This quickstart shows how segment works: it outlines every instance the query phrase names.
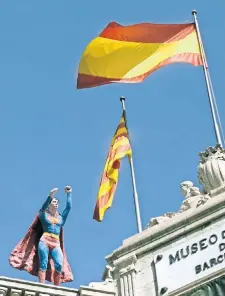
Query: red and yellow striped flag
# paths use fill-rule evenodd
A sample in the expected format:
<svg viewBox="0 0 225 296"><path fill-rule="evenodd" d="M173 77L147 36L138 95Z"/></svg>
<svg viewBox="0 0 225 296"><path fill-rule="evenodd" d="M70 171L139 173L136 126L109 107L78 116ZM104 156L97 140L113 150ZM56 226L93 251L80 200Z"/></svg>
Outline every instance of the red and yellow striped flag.
<svg viewBox="0 0 225 296"><path fill-rule="evenodd" d="M119 176L120 160L127 155L131 157L132 153L128 135L128 131L125 122L125 115L123 111L123 113L120 122L114 135L105 165L103 175L101 181L95 208L94 212L94 216L93 218L99 222L103 220L106 210L111 207Z"/></svg>
<svg viewBox="0 0 225 296"><path fill-rule="evenodd" d="M79 66L77 82L77 88L80 89L118 82L125 83L135 83L142 82L149 74L163 66L177 62L185 62L197 66L202 65L202 61L200 53L200 48L194 23L182 24L157 24L145 23L127 26L122 26L114 22L112 22L105 28L99 36L90 42L83 54Z"/></svg>

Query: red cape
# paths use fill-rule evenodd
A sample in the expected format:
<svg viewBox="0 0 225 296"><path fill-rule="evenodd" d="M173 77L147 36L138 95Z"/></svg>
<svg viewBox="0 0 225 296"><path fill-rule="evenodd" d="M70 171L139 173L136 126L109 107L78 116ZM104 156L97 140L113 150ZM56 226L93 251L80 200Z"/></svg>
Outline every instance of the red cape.
<svg viewBox="0 0 225 296"><path fill-rule="evenodd" d="M20 270L24 270L33 275L38 276L39 265L38 250L38 243L43 233L42 225L37 215L33 222L28 231L24 237L16 246L12 252L9 258L9 262L11 266L15 268ZM63 237L63 228L61 228L60 237L60 243L64 258L63 267L61 277L61 283L65 282L69 282L73 281L73 276L66 254ZM54 282L53 278L54 272L54 265L53 261L50 257L46 274L46 280L50 282Z"/></svg>

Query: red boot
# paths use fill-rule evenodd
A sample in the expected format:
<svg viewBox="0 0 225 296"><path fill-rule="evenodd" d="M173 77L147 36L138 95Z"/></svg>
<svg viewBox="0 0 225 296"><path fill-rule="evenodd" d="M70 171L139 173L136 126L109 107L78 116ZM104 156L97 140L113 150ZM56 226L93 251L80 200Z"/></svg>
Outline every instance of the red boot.
<svg viewBox="0 0 225 296"><path fill-rule="evenodd" d="M38 274L39 282L41 283L45 283L46 271L39 270Z"/></svg>
<svg viewBox="0 0 225 296"><path fill-rule="evenodd" d="M59 273L55 270L54 273L54 285L59 286L61 278L61 274Z"/></svg>

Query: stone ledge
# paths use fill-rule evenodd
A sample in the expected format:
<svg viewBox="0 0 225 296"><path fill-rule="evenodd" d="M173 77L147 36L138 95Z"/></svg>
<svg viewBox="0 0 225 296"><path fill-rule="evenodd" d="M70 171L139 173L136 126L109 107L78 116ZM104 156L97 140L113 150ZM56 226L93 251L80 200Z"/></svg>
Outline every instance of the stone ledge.
<svg viewBox="0 0 225 296"><path fill-rule="evenodd" d="M41 284L37 282L26 281L18 279L14 279L5 277L0 277L0 291L2 287L7 289L7 291L10 291L10 294L7 293L7 295L14 295L16 296L22 294L18 291L24 292L25 295L39 295L41 296L43 294L54 295L71 296L75 296L79 295L78 290L79 289L74 289L68 288L61 286L55 286L51 284ZM14 291L17 290L17 292Z"/></svg>
<svg viewBox="0 0 225 296"><path fill-rule="evenodd" d="M68 288L61 286L55 286L51 284L41 284L37 282L26 281L18 279L14 279L5 277L0 277L0 296L43 296L55 295L60 296L114 296L116 292L106 291L85 286L81 286L79 290L77 289Z"/></svg>
<svg viewBox="0 0 225 296"><path fill-rule="evenodd" d="M79 292L80 294L78 295L83 296L114 296L115 294L115 292L104 290L106 291L102 290L94 289L90 287L82 286L81 285Z"/></svg>
<svg viewBox="0 0 225 296"><path fill-rule="evenodd" d="M215 197L210 200L204 205L198 208L188 210L172 218L168 221L152 227L145 230L141 233L139 233L123 241L123 245L119 248L113 251L114 252L105 258L109 264L115 264L118 259L125 256L134 254L139 255L147 251L155 249L156 247L175 239L177 237L182 236L200 227L202 227L206 224L225 216L225 194L223 193Z"/></svg>
<svg viewBox="0 0 225 296"><path fill-rule="evenodd" d="M220 277L225 275L225 270L224 268L221 270L216 272L209 275L208 276L194 282L193 282L190 284L170 293L170 296L183 296L184 294L201 285L203 285L212 281Z"/></svg>

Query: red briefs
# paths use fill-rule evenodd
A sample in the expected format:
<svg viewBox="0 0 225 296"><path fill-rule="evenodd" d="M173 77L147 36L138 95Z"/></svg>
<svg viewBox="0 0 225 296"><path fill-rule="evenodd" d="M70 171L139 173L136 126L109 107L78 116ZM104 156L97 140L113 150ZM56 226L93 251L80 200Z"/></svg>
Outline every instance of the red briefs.
<svg viewBox="0 0 225 296"><path fill-rule="evenodd" d="M60 243L59 239L58 239L54 237L50 237L52 236L47 235L44 233L40 239L40 241L44 242L51 252L54 248L59 247L60 247Z"/></svg>

